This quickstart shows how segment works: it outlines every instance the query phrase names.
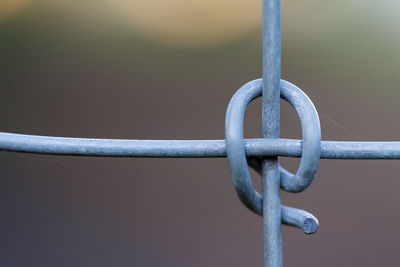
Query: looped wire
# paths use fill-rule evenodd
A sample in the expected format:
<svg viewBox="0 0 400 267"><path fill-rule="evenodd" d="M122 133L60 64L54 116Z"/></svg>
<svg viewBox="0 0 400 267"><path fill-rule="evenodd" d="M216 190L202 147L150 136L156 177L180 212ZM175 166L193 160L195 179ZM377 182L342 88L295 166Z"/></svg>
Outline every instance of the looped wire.
<svg viewBox="0 0 400 267"><path fill-rule="evenodd" d="M262 79L257 79L246 84L237 91L232 98L229 104L226 115L225 127L227 154L234 185L240 199L244 204L248 208L262 216L262 196L254 189L248 168L248 162L256 171L260 172L262 158L246 158L243 136L243 122L245 110L248 104L254 99L260 96L262 92ZM296 86L286 81L281 80L281 97L287 101L294 107L298 114L301 122L303 139L302 144L302 155L300 165L296 174L292 174L286 170L280 167L280 174L281 188L289 192L300 192L305 190L312 182L316 173L319 164L320 152L321 133L319 119L316 109L309 98ZM282 205L281 210L282 222L288 224L297 226L301 228L307 233L314 233L318 228L318 220L308 212Z"/></svg>

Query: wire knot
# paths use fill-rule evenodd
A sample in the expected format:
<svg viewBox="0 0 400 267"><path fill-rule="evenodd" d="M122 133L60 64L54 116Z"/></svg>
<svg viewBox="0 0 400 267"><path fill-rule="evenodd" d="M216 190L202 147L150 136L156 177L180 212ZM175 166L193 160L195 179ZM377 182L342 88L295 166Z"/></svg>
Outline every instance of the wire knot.
<svg viewBox="0 0 400 267"><path fill-rule="evenodd" d="M225 128L225 134L228 159L233 181L235 187L239 197L243 204L251 210L260 215L263 213L262 200L262 196L254 189L248 168L248 164L261 174L263 157L246 157L245 144L243 134L243 122L245 110L248 104L254 99L261 96L263 84L262 79L257 79L246 84L239 89L234 95L229 103L226 115ZM314 179L319 164L321 144L321 135L320 124L318 114L311 100L296 86L286 81L281 80L280 85L281 93L281 97L292 105L298 113L301 123L303 140L302 143L302 154L300 164L296 174L293 174L281 167L279 168L280 176L280 185L283 190L290 192L301 192L308 188ZM302 210L281 205L281 217L283 223L300 227L306 233L311 234L317 231L319 224L317 219L311 214Z"/></svg>

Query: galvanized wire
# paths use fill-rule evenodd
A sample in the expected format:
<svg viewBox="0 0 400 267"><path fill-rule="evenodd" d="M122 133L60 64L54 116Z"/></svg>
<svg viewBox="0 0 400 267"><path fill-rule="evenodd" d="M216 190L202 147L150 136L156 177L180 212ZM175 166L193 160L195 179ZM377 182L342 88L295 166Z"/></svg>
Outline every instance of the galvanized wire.
<svg viewBox="0 0 400 267"><path fill-rule="evenodd" d="M223 158L227 156L226 145L226 141L222 139L220 140L139 140L117 139L78 138L64 137L57 137L33 135L0 132L0 150L5 151L58 155L96 156L101 157L132 157L155 158ZM329 159L400 159L400 142L392 141L368 141L364 142L350 141L321 141L320 154L320 158ZM256 138L254 139L244 139L245 152L247 157L270 157L274 156L285 157L301 157L303 140L287 139L280 138L276 139L268 139Z"/></svg>
<svg viewBox="0 0 400 267"><path fill-rule="evenodd" d="M280 120L280 102L281 56L281 13L280 0L263 0L263 41L262 74L263 82L262 89L262 138L273 139L279 138ZM264 246L264 266L282 266L281 214L280 193L279 158L275 157L262 158L260 173L262 177L262 197Z"/></svg>
<svg viewBox="0 0 400 267"><path fill-rule="evenodd" d="M7 151L60 155L115 157L184 158L205 158L228 157L234 185L240 199L246 207L263 216L264 232L264 258L265 266L282 267L281 223L298 227L308 234L315 233L319 226L318 219L306 211L281 205L280 200L280 188L290 192L301 192L311 184L316 174L320 158L339 159L400 159L400 142L363 142L321 141L321 131L317 111L309 98L301 90L291 83L280 80L281 56L281 39L280 0L263 0L263 78L249 82L240 89L232 98L227 111L225 128L226 140L147 140L101 139L40 136L0 132L0 150ZM285 139L279 138L280 96L291 103L298 113L302 127L303 140ZM262 138L254 139L243 139L243 119L246 106L253 98L263 96L262 121ZM296 174L292 174L280 167L278 157L301 157L300 165ZM249 165L262 175L263 190L262 194L255 191L249 172Z"/></svg>
<svg viewBox="0 0 400 267"><path fill-rule="evenodd" d="M243 139L243 120L246 107L252 100L261 95L262 89L262 80L260 79L248 83L238 90L232 98L227 109L225 129L226 135L227 153L234 184L239 197L243 204L258 214L263 216L263 197L254 189L248 168ZM282 97L294 106L300 116L300 120L303 128L303 137L302 157L298 171L294 175L280 167L280 186L285 190L291 192L299 192L304 190L311 184L317 170L319 162L321 132L320 130L319 117L310 99L298 88L289 82L281 81L280 85ZM259 162L254 166L255 160L250 162L261 175L262 171L262 157L259 157ZM318 221L314 221L315 229L317 229ZM311 214L309 218L314 218ZM303 228L303 224L298 226ZM285 212L284 215L291 213ZM284 220L283 216L279 217Z"/></svg>
<svg viewBox="0 0 400 267"><path fill-rule="evenodd" d="M400 159L400 142L355 142L333 141L320 141L320 129L318 115L311 101L298 87L281 80L282 96L293 105L299 114L303 129L303 140L285 139L278 138L274 139L259 138L255 139L243 139L243 116L246 105L254 98L261 94L262 80L260 79L248 83L239 90L232 99L228 108L226 120L226 140L138 140L116 139L100 139L40 136L0 132L0 150L8 151L60 155L96 156L107 157L192 158L205 158L228 157L234 181L239 197L247 207L259 214L263 214L262 196L254 190L247 168L247 163L261 174L262 170L262 159L270 157L302 157L298 173L294 176L280 167L280 186L287 191L296 192L304 190L312 181L318 165L319 158L342 159ZM300 227L307 234L315 233L319 225L318 221L312 214L302 210L280 205L281 223Z"/></svg>
<svg viewBox="0 0 400 267"><path fill-rule="evenodd" d="M282 97L294 106L299 115L303 130L303 140L275 138L243 139L243 117L246 106L253 98L260 96L262 87L262 79L247 83L233 97L227 110L226 123L226 140L141 140L56 137L31 135L0 132L0 150L17 152L62 155L113 157L186 158L207 158L228 157L235 186L239 197L248 208L261 215L265 213L263 196L255 191L248 172L247 165L251 166L262 175L263 159L274 157L302 157L297 175L293 175L278 166L280 171L280 186L285 190L292 192L300 192L309 186L313 179L318 165L319 158L340 159L400 159L400 142L356 142L334 141L320 141L320 127L317 113L310 99L297 87L285 81L281 81ZM320 224L315 216L306 211L279 204L280 223L298 227L308 234L316 233ZM280 266L281 250L273 251L268 246L267 266ZM274 264L268 262L271 257L275 257Z"/></svg>

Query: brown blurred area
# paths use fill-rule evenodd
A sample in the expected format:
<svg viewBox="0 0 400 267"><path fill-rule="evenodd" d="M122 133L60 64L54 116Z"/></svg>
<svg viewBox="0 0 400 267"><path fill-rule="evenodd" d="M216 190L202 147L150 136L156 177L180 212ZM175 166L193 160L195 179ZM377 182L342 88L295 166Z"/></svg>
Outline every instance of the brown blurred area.
<svg viewBox="0 0 400 267"><path fill-rule="evenodd" d="M0 20L0 111L1 131L61 136L148 139L223 139L225 111L230 98L241 85L261 75L261 30L259 24L226 37L202 42L200 47L191 42L144 36L103 6L91 0L66 2L58 1L34 0L9 9ZM132 159L48 156L0 152L0 266L263 266L263 243L261 218L248 211L239 201L233 187L226 159ZM283 1L283 31L282 76L302 88L315 104L320 115L323 140L400 140L398 73L400 67L398 3L394 1L326 1ZM320 231L312 236L306 236L298 229L283 227L283 266L398 266L398 244L400 240L399 179L400 161L322 160L315 180L308 190L300 194L282 193L282 202L312 212L320 220ZM300 127L296 114L287 103L282 103L281 137L301 138ZM256 101L247 109L245 127L246 137L260 137L260 102ZM282 165L293 171L297 169L298 159L281 159ZM260 179L252 172L254 181L259 187ZM220 12L240 12L228 8ZM193 38L208 38L205 34Z"/></svg>

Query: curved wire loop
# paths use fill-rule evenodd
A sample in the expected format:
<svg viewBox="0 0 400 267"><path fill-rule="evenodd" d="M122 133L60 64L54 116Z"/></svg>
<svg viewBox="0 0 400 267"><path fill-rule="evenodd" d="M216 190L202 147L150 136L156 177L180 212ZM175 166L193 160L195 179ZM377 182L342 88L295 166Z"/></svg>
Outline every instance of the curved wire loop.
<svg viewBox="0 0 400 267"><path fill-rule="evenodd" d="M246 107L252 100L260 96L262 91L262 79L257 79L246 84L235 93L230 102L226 113L225 130L228 161L231 171L234 185L240 199L244 204L248 208L262 216L262 196L254 189L248 168L248 164L246 156L243 135L243 120ZM300 192L306 189L312 182L318 167L320 156L320 150L321 134L319 120L317 112L311 101L299 88L292 84L282 80L281 83L281 97L290 103L296 110L299 115L302 127L302 133L303 137L302 146L302 155L300 165L296 174L294 175L280 167L281 187L285 190L291 192ZM307 212L288 207L282 205L282 222L288 224L297 226L303 229L307 233L312 233L316 231L318 227L318 222L316 218ZM258 171L261 166L261 158L250 158L249 163Z"/></svg>

